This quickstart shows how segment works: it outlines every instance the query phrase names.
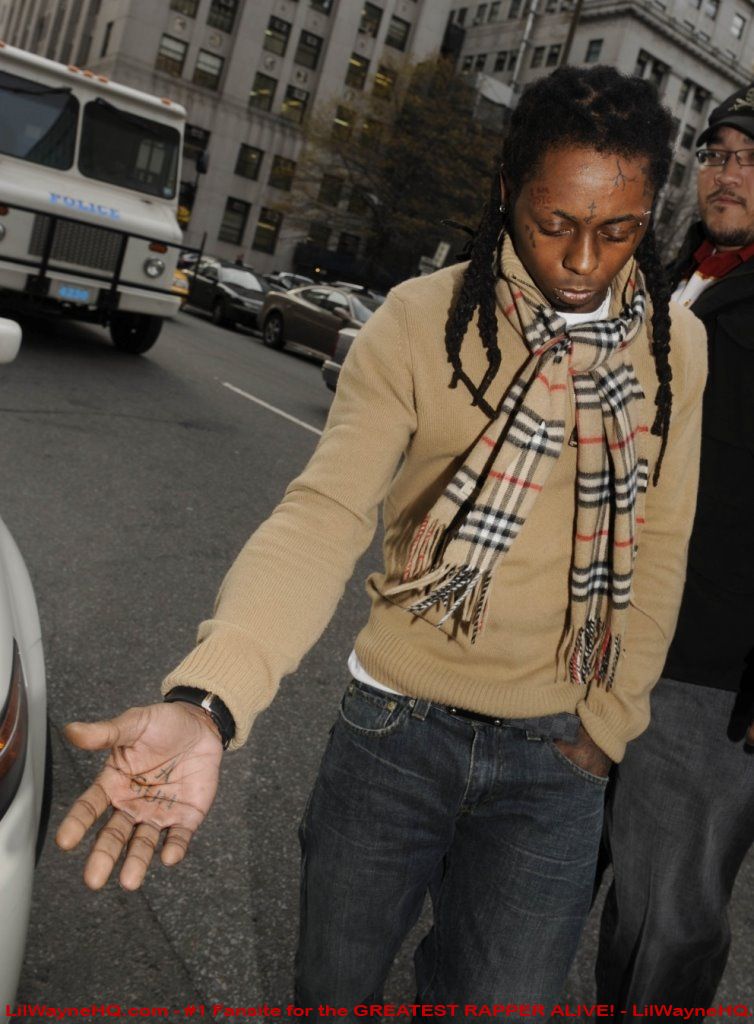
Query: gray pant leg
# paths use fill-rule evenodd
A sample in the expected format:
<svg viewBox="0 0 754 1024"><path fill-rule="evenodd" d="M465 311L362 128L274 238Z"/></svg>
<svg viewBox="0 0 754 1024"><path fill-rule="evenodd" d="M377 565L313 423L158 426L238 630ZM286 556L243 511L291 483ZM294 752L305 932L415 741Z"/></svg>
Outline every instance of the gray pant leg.
<svg viewBox="0 0 754 1024"><path fill-rule="evenodd" d="M623 1008L654 1002L669 1002L682 1007L711 1005L727 959L730 942L728 906L736 874L754 838L754 757L726 736L735 697L734 693L663 679L652 696L652 720L648 731L629 745L626 757L619 767L606 812L606 830L615 872L603 914L597 969L598 999Z"/></svg>

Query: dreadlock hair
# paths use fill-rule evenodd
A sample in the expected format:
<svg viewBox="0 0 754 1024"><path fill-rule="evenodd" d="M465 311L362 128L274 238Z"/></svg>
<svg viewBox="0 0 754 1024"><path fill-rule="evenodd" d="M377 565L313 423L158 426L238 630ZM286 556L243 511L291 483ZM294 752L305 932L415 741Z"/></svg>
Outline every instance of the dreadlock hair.
<svg viewBox="0 0 754 1024"><path fill-rule="evenodd" d="M671 161L672 120L669 111L659 103L655 87L647 81L623 75L611 67L599 66L588 68L562 67L526 88L512 116L503 145L502 158L510 209L526 183L535 177L546 153L555 148L578 147L625 157L647 157L649 167L648 176L656 196L667 178ZM460 291L447 319L445 337L447 357L453 369L451 388L461 383L470 391L473 403L492 418L497 412L484 398L502 360L497 338L496 288L502 239L509 226L508 213L500 198L500 170L496 168L481 221L465 252L469 259ZM657 250L652 223L634 254L644 275L652 306L651 329L652 349L658 380L652 433L662 438L660 453L652 478L656 486L667 442L672 402L670 352L669 288ZM476 311L488 367L479 385L472 381L462 367L461 346L468 326Z"/></svg>

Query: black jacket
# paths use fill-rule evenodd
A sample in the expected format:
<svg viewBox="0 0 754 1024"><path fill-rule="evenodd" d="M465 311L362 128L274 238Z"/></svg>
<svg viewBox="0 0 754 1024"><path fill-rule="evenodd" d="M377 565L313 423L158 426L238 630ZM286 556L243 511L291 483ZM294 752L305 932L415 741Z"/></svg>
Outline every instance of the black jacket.
<svg viewBox="0 0 754 1024"><path fill-rule="evenodd" d="M705 323L708 339L709 375L704 397L701 469L696 516L690 544L688 571L679 620L664 672L666 676L713 687L737 690L748 658L754 654L754 258L736 268L701 294L690 309ZM675 283L684 276L692 254L704 238L700 225L693 226L678 260L670 270Z"/></svg>

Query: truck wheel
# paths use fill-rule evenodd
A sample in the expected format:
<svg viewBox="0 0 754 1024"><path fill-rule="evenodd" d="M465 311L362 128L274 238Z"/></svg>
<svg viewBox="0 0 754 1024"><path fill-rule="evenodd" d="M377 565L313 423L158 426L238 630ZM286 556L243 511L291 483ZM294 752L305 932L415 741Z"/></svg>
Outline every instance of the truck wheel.
<svg viewBox="0 0 754 1024"><path fill-rule="evenodd" d="M267 317L264 323L263 330L263 344L271 348L278 349L282 349L285 344L283 318L278 312L272 312Z"/></svg>
<svg viewBox="0 0 754 1024"><path fill-rule="evenodd" d="M110 333L114 344L119 350L133 354L141 354L147 351L156 341L162 328L163 321L161 317L127 312L117 312L112 317L110 323Z"/></svg>

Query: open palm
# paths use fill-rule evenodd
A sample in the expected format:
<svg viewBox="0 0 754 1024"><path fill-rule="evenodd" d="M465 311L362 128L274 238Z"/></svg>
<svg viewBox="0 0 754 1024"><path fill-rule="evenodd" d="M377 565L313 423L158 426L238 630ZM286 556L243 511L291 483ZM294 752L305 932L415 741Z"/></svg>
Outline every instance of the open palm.
<svg viewBox="0 0 754 1024"><path fill-rule="evenodd" d="M186 703L168 703L132 708L113 720L90 723L70 723L66 728L66 737L77 747L88 750L111 749L106 763L93 785L77 799L61 824L55 840L63 850L73 850L91 827L110 806L114 811L97 837L85 867L84 880L91 889L99 889L105 884L125 849L125 856L118 880L125 889L136 889L141 885L163 832L165 837L161 852L161 862L170 867L184 858L191 838L210 809L217 788L222 747L217 730L205 712Z"/></svg>

